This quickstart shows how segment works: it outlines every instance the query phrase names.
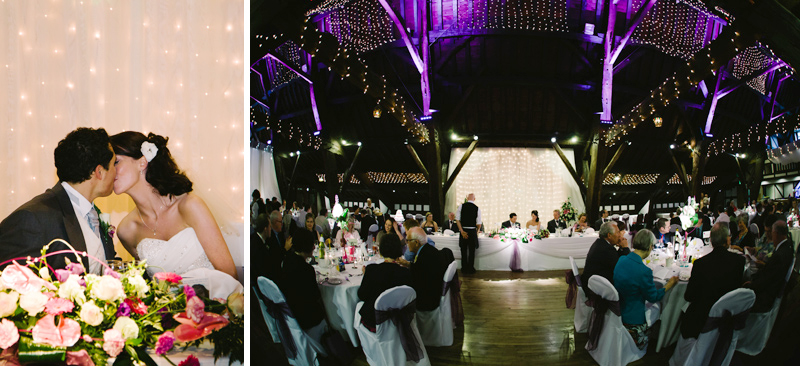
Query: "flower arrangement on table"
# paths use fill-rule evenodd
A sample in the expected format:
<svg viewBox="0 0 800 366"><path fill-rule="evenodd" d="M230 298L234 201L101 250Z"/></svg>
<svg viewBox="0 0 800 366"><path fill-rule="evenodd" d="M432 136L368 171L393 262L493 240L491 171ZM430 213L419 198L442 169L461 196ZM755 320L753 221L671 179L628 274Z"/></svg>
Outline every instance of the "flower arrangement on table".
<svg viewBox="0 0 800 366"><path fill-rule="evenodd" d="M578 219L578 214L571 202L569 196L566 201L562 203L560 214L562 220L566 222L568 227L573 224Z"/></svg>
<svg viewBox="0 0 800 366"><path fill-rule="evenodd" d="M198 345L205 339L213 342L215 359L229 354L231 363L237 360L243 362L243 320L244 298L241 292L232 294L226 299L207 299L188 286L181 286L181 277L173 273L157 273L153 282L142 278L147 264L143 262L132 265L122 273L116 272L106 265L103 275L86 274L80 259L75 263L69 263L66 268L53 270L47 263L46 257L58 254L84 254L69 249L46 254L49 244L43 248L41 257L23 259L25 266L15 260L0 273L0 346L3 350L0 361L15 365L28 362L43 363L62 363L84 366L109 364L109 358L115 358L114 365L156 365L146 350L150 349L174 365L166 354L181 343L187 347ZM190 355L181 365L197 364L197 359Z"/></svg>
<svg viewBox="0 0 800 366"><path fill-rule="evenodd" d="M697 209L698 211L698 205L694 197L690 197L687 199L687 203L682 209L681 214L679 217L681 221L681 225L684 230L689 230L697 224L698 220Z"/></svg>
<svg viewBox="0 0 800 366"><path fill-rule="evenodd" d="M502 228L497 232L491 235L495 240L499 240L503 242L507 239L515 240L519 240L523 242L523 243L527 243L535 238L534 232L530 232L526 229L516 228Z"/></svg>
<svg viewBox="0 0 800 366"><path fill-rule="evenodd" d="M790 213L787 217L787 225L790 227L799 227L798 216L794 211L790 211Z"/></svg>
<svg viewBox="0 0 800 366"><path fill-rule="evenodd" d="M550 235L550 233L548 229L542 229L538 231L534 237L537 239L544 239L549 237Z"/></svg>

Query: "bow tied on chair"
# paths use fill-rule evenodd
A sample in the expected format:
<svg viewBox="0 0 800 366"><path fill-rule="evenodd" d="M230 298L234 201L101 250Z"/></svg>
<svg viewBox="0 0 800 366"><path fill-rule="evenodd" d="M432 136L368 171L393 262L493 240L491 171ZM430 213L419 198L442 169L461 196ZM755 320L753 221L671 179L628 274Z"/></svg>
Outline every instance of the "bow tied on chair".
<svg viewBox="0 0 800 366"><path fill-rule="evenodd" d="M264 295L260 290L256 289L256 292L261 300L265 303L268 314L276 320L280 337L289 359L297 359L297 350L296 345L290 331L286 318L289 317L295 318L286 302L276 303Z"/></svg>
<svg viewBox="0 0 800 366"><path fill-rule="evenodd" d="M700 333L705 333L718 328L719 335L713 351L709 365L714 366L718 366L722 364L726 356L731 344L734 330L740 330L744 329L750 311L749 309L738 314L733 315L729 310L725 310L721 317L709 317Z"/></svg>
<svg viewBox="0 0 800 366"><path fill-rule="evenodd" d="M391 308L387 310L376 310L376 326L390 319L398 330L402 346L406 355L407 360L418 362L424 357L422 349L413 331L411 324L416 313L416 300L409 302L404 308Z"/></svg>
<svg viewBox="0 0 800 366"><path fill-rule="evenodd" d="M568 285L568 287L565 300L567 309L576 309L576 301L578 289L581 285L579 276L575 276L572 270L566 270L565 272L566 282Z"/></svg>
<svg viewBox="0 0 800 366"><path fill-rule="evenodd" d="M462 326L465 318L460 294L461 280L460 282L457 272L451 281L444 283L442 296L445 296L450 289L450 298L451 314L453 322L456 326Z"/></svg>
<svg viewBox="0 0 800 366"><path fill-rule="evenodd" d="M610 311L619 317L621 314L619 301L613 301L607 300L596 294L592 294L589 300L586 301L586 305L594 308L591 317L589 325L588 334L589 337L586 349L591 351L596 349L599 341L599 337L603 329L606 311Z"/></svg>

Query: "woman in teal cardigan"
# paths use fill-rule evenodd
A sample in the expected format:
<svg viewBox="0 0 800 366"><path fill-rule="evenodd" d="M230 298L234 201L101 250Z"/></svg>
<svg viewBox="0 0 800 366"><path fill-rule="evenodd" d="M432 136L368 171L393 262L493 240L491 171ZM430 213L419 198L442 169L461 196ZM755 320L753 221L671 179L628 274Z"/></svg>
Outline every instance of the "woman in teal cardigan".
<svg viewBox="0 0 800 366"><path fill-rule="evenodd" d="M627 329L640 349L644 349L647 345L647 334L648 328L645 315L645 300L654 303L660 301L663 297L666 291L671 289L678 281L678 277L671 277L663 288L656 288L653 279L652 270L643 263L643 259L649 256L656 241L654 234L649 230L643 229L636 234L633 240L633 251L627 255L620 258L617 263L614 270L614 285L619 294L621 315L623 324Z"/></svg>

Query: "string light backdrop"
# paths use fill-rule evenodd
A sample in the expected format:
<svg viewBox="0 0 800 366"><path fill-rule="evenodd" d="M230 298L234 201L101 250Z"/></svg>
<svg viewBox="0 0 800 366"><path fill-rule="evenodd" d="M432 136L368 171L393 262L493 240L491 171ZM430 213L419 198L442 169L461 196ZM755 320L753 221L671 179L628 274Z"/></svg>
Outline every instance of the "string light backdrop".
<svg viewBox="0 0 800 366"><path fill-rule="evenodd" d="M552 210L560 208L562 203L569 197L577 212L584 212L584 207L579 188L555 151L543 148L476 148L462 169L446 196L445 212L456 212L458 205L462 203L469 193L476 193L476 204L481 208L483 224L487 231L499 228L501 222L508 220L508 215L513 212L518 215L518 221L523 225L530 220L530 212L535 209L539 212L540 220L544 223L552 219ZM467 150L466 148L454 148L451 153L449 176ZM571 149L562 149L570 162L574 166L573 153Z"/></svg>
<svg viewBox="0 0 800 366"><path fill-rule="evenodd" d="M0 169L5 173L0 180L0 218L4 218L17 207L57 183L52 153L57 143L78 126L103 127L110 134L131 130L161 134L170 138L169 147L177 162L195 184L195 192L207 202L221 227L237 265L242 265L243 253L243 130L243 30L244 10L242 1L212 1L199 3L190 1L11 1L5 0L0 3L0 75L0 129L5 139L0 154ZM96 201L101 210L110 213L112 224L116 224L135 207L129 197L113 195ZM128 255L117 242L117 253Z"/></svg>

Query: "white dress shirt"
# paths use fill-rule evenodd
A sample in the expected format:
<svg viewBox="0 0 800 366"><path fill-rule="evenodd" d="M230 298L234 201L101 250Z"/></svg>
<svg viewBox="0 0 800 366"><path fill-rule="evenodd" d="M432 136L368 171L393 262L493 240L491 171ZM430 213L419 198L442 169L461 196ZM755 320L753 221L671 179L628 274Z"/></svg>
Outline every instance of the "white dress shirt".
<svg viewBox="0 0 800 366"><path fill-rule="evenodd" d="M476 221L476 225L481 225L482 223L481 215L481 211L480 207L478 207ZM456 214L456 220L459 221L461 220L461 211L462 205L459 205ZM477 227L462 227L462 229L474 229ZM473 203L475 202L471 200L467 202Z"/></svg>
<svg viewBox="0 0 800 366"><path fill-rule="evenodd" d="M87 199L70 185L65 182L61 183L68 195L72 205L85 240L86 248L88 254L106 263L105 251L101 240L94 232L88 222L88 213L94 209L94 205ZM89 273L102 275L102 264L92 259L89 259Z"/></svg>

